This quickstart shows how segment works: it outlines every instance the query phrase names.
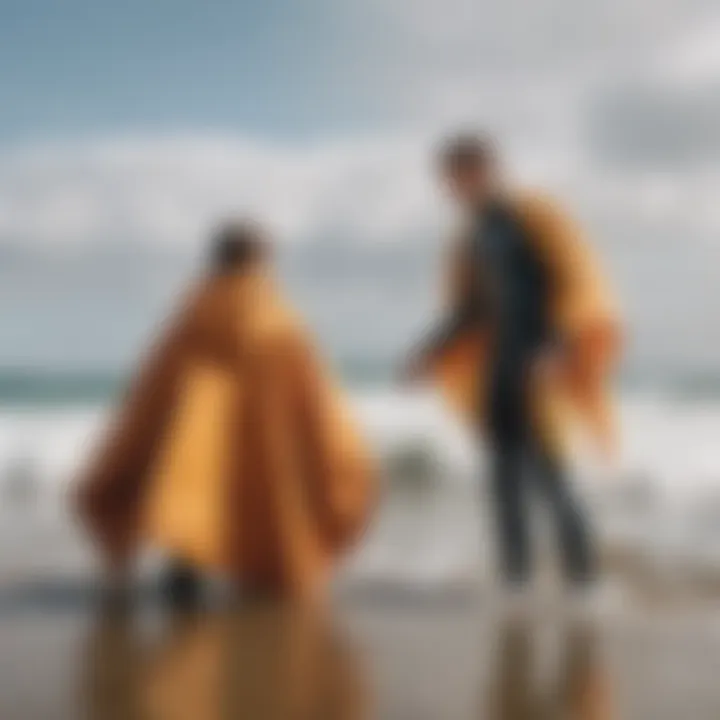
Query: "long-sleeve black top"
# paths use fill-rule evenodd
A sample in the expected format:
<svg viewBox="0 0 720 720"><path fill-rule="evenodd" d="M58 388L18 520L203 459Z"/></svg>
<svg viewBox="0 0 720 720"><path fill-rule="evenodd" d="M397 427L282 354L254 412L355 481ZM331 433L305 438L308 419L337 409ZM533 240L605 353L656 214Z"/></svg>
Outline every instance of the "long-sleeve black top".
<svg viewBox="0 0 720 720"><path fill-rule="evenodd" d="M486 210L469 233L461 258L464 279L457 300L448 313L423 339L416 351L416 362L429 365L461 335L491 322L496 331L496 353L501 361L503 356L531 353L546 343L555 340L549 320L549 278L546 269L525 236L525 231L511 209L497 203Z"/></svg>

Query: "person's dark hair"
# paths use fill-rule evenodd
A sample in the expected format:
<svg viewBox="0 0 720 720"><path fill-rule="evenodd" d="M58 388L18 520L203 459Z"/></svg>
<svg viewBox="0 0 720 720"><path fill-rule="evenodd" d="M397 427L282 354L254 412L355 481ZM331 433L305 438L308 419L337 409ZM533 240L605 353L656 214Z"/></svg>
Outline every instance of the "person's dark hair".
<svg viewBox="0 0 720 720"><path fill-rule="evenodd" d="M268 252L268 246L265 234L261 228L253 222L244 220L226 223L215 234L212 245L211 258L211 270L218 273L228 272L247 267L264 258Z"/></svg>
<svg viewBox="0 0 720 720"><path fill-rule="evenodd" d="M461 133L448 138L442 143L438 152L438 159L439 167L442 172L453 172L479 168L483 169L491 167L495 163L496 155L494 143L487 135L476 133Z"/></svg>

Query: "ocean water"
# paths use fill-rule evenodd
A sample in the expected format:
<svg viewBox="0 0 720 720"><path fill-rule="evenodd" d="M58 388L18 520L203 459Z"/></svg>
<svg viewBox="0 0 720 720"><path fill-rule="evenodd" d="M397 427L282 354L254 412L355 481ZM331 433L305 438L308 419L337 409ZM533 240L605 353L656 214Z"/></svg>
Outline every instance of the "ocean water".
<svg viewBox="0 0 720 720"><path fill-rule="evenodd" d="M351 392L352 402L383 469L383 500L364 543L349 563L347 572L362 577L433 585L491 575L493 537L483 455L432 393L410 393L378 387ZM590 512L604 551L630 559L646 570L675 580L698 573L720 573L720 402L688 400L645 394L625 394L621 404L623 446L619 457L610 465L587 453L578 455L574 470L577 491ZM107 420L112 405L107 401L57 398L3 404L0 408L0 582L5 584L28 578L92 572L94 556L69 514L68 495L74 475Z"/></svg>

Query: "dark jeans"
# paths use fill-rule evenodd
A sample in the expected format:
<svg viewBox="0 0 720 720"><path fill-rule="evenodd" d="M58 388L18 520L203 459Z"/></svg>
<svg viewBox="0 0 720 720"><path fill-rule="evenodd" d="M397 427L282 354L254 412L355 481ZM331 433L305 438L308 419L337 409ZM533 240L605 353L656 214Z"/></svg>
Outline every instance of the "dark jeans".
<svg viewBox="0 0 720 720"><path fill-rule="evenodd" d="M529 410L528 375L532 353L515 352L502 354L495 364L491 377L488 412L488 429L490 445L491 478L504 579L511 584L521 584L528 580L532 570L528 516L530 495L534 491L542 495L551 510L556 527L566 578L574 583L592 580L595 567L588 527L582 511L574 497L561 461L544 447L537 429L533 427Z"/></svg>

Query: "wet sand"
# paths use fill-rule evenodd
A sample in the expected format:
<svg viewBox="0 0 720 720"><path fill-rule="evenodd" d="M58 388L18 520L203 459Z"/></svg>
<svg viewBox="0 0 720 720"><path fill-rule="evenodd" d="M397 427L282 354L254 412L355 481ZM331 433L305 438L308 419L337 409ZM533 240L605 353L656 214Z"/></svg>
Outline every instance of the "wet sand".
<svg viewBox="0 0 720 720"><path fill-rule="evenodd" d="M720 617L714 608L626 609L588 623L572 622L556 613L536 613L528 622L508 621L485 601L437 597L431 602L415 602L409 597L390 602L385 598L345 597L323 611L260 603L198 616L170 616L152 601L143 601L133 614L101 612L88 598L50 595L0 609L0 719L5 720L65 720L176 719L324 720L363 719L402 720L528 720L532 718L594 720L715 720L720 717Z"/></svg>
<svg viewBox="0 0 720 720"><path fill-rule="evenodd" d="M405 509L412 521L407 528L397 513L369 539L367 550L396 550L399 558L387 583L363 580L363 572L338 589L332 606L321 612L299 607L255 604L191 618L172 617L162 610L151 587L144 588L132 615L102 613L91 579L96 570L90 553L66 522L22 526L23 534L0 532L0 599L0 720L229 720L531 720L718 720L720 713L720 603L716 592L701 592L697 583L671 581L665 589L643 578L642 568L616 557L605 566L621 586L633 586L631 594L592 624L573 623L555 607L535 610L527 623L506 622L488 592L489 585L476 568L464 568L460 583L436 582L433 591L422 592L398 571L413 558L427 559L431 548L417 543L433 527L435 544L464 528L455 514L430 522L413 507ZM477 533L475 518L468 519L468 535Z"/></svg>

